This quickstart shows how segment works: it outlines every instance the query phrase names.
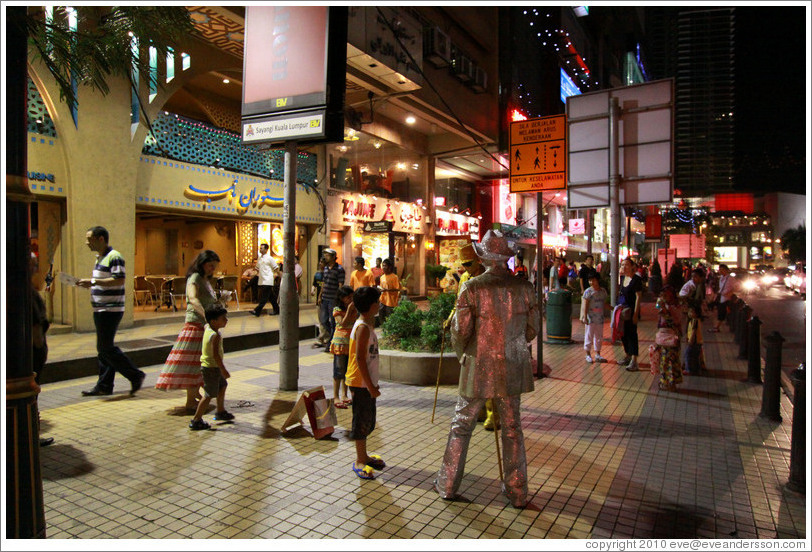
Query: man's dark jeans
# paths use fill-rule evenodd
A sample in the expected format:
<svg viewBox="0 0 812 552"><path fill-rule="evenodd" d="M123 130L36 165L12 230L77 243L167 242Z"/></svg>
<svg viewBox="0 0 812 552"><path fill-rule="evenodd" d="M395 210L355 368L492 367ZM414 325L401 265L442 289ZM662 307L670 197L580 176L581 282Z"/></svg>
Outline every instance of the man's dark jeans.
<svg viewBox="0 0 812 552"><path fill-rule="evenodd" d="M113 392L114 380L116 370L133 384L137 383L144 374L141 370L137 369L130 359L114 344L115 336L118 327L123 316L123 312L94 312L93 318L96 329L99 372L99 378L95 388L101 391L108 392Z"/></svg>
<svg viewBox="0 0 812 552"><path fill-rule="evenodd" d="M333 310L335 306L335 301L333 301L322 298L320 309L320 322L327 328L328 338L327 344L331 343L333 335L335 331L336 323L333 314Z"/></svg>

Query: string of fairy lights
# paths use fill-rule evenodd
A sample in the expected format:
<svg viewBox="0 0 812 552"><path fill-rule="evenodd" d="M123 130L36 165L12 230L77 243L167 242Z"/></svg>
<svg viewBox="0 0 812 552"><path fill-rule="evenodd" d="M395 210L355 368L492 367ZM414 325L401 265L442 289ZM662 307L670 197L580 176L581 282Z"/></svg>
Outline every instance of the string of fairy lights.
<svg viewBox="0 0 812 552"><path fill-rule="evenodd" d="M569 32L562 28L555 28L551 12L545 11L541 12L535 8L523 10L522 14L527 20L527 24L535 34L540 46L558 54L561 59L562 66L570 77L574 77L577 86L583 91L598 88L600 83L592 77L592 73L586 64L587 59L576 52ZM523 83L518 83L518 98L522 100L528 111L533 109L533 100L530 87L525 87ZM576 59L581 61L581 68L577 62L574 66L571 59L564 59L563 55L566 49L576 53Z"/></svg>

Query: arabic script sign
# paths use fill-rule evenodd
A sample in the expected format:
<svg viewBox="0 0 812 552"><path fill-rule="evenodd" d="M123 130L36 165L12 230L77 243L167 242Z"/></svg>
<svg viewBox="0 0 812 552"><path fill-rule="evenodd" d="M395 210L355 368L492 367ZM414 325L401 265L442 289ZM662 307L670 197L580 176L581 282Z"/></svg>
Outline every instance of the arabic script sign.
<svg viewBox="0 0 812 552"><path fill-rule="evenodd" d="M184 195L188 198L197 201L202 201L207 203L226 198L228 199L229 204L233 204L236 200L235 208L239 214L244 214L249 208L261 208L265 206L272 207L281 207L284 203L284 198L271 196L270 188L266 187L262 192L258 192L256 187L252 188L249 193L237 195L234 182L230 186L224 189L212 190L207 190L199 188L193 185L188 185L184 191Z"/></svg>

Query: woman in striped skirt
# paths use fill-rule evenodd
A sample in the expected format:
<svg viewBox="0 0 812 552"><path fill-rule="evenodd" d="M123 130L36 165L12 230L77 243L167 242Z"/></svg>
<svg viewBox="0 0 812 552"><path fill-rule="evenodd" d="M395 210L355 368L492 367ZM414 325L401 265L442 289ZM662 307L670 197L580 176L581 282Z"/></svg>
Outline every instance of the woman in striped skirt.
<svg viewBox="0 0 812 552"><path fill-rule="evenodd" d="M187 303L185 322L157 380L156 389L187 389L186 410L195 410L200 396L199 389L203 383L200 360L205 321L205 309L217 301L211 279L221 259L214 251L206 250L198 255L187 271L186 295Z"/></svg>

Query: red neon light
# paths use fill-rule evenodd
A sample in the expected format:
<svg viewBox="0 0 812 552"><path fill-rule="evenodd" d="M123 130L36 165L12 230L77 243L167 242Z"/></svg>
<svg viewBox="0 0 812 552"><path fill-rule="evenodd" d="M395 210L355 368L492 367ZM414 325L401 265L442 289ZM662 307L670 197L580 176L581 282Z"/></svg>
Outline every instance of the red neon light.
<svg viewBox="0 0 812 552"><path fill-rule="evenodd" d="M527 120L527 116L522 113L518 110L514 108L511 112L511 121L513 122Z"/></svg>

